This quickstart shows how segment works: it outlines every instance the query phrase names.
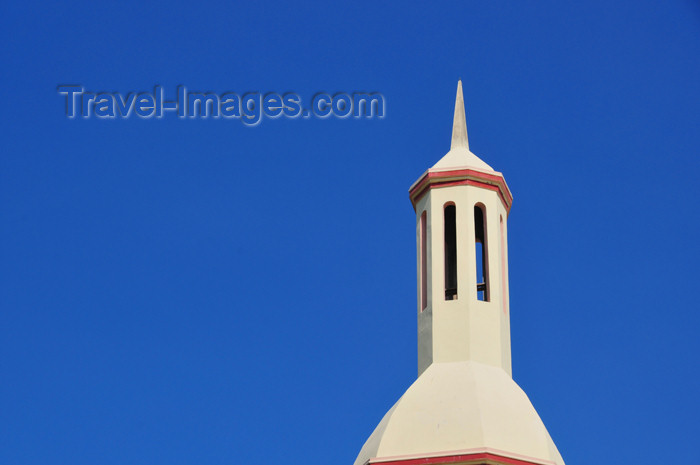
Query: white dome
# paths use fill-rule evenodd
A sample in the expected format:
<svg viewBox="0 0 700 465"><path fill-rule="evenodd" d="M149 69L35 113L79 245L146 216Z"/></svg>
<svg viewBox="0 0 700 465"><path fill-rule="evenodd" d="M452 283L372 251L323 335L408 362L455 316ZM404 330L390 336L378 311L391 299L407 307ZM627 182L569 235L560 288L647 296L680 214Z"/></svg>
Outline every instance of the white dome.
<svg viewBox="0 0 700 465"><path fill-rule="evenodd" d="M429 171L442 171L450 169L462 168L474 168L483 171L494 171L492 167L479 158L466 147L457 146L452 148L449 152L432 167Z"/></svg>
<svg viewBox="0 0 700 465"><path fill-rule="evenodd" d="M454 455L476 452L489 452L544 464L564 465L563 460L527 396L503 369L471 361L445 363L434 363L419 377L384 417L364 445L354 465L364 465L371 459L385 460Z"/></svg>

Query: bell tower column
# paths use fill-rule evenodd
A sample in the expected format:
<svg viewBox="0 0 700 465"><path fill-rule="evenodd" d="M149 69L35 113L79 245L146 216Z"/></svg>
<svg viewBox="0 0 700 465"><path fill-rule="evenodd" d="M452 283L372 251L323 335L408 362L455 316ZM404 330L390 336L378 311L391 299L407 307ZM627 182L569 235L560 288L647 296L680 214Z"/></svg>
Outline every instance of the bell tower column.
<svg viewBox="0 0 700 465"><path fill-rule="evenodd" d="M416 211L418 306L418 368L419 376L431 363L473 360L502 368L510 375L511 369L507 253L507 217L512 201L512 196L501 173L496 172L469 150L461 82L458 85L453 126L451 149L440 161L420 177L410 190L410 197Z"/></svg>

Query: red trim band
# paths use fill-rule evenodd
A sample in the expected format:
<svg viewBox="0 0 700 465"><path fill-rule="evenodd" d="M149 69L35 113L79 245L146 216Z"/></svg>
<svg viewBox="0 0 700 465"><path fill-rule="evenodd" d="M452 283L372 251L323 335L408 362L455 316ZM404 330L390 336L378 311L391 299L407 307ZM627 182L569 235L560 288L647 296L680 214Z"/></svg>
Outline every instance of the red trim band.
<svg viewBox="0 0 700 465"><path fill-rule="evenodd" d="M409 195L415 210L416 203L432 188L445 187L459 185L471 185L491 190L497 192L508 214L512 204L513 197L502 175L498 174L490 174L474 170L466 169L460 169L460 170L428 172L410 189Z"/></svg>
<svg viewBox="0 0 700 465"><path fill-rule="evenodd" d="M409 459L401 459L389 461L378 461L370 460L368 464L407 465L430 465L459 463L472 464L509 465L542 465L540 463L509 457L489 452L478 452L474 453L447 456Z"/></svg>

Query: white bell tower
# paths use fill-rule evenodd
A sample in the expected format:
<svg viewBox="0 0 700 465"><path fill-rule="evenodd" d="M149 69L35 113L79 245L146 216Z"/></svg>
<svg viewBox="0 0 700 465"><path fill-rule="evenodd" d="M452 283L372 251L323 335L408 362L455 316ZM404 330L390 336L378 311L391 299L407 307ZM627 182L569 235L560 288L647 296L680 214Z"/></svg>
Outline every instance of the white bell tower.
<svg viewBox="0 0 700 465"><path fill-rule="evenodd" d="M441 160L423 174L410 189L410 197L416 211L418 298L418 375L433 363L471 360L502 368L511 375L510 329L509 318L507 253L507 217L513 199L503 177L469 150L461 81L459 80L455 105L451 149Z"/></svg>
<svg viewBox="0 0 700 465"><path fill-rule="evenodd" d="M441 160L423 174L410 189L410 198L416 212L418 304L418 378L386 413L367 440L356 458L354 465L444 465L467 464L507 465L564 465L563 459L539 416L527 396L512 378L508 285L507 218L512 202L512 196L501 173L496 172L469 150L461 83L459 81L455 108L451 149Z"/></svg>

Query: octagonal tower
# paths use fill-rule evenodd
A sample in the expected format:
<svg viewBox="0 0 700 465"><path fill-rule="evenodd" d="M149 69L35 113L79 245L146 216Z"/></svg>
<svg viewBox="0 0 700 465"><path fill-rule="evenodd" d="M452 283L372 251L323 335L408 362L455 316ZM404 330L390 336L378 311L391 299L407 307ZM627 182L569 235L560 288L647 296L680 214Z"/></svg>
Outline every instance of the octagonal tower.
<svg viewBox="0 0 700 465"><path fill-rule="evenodd" d="M416 214L418 349L418 378L387 413L366 442L356 460L354 465L383 464L399 465L454 464L564 465L563 460L537 413L526 395L512 379L508 287L507 219L512 203L512 196L502 174L494 170L469 150L461 80L458 84L450 151L412 185L409 192Z"/></svg>

